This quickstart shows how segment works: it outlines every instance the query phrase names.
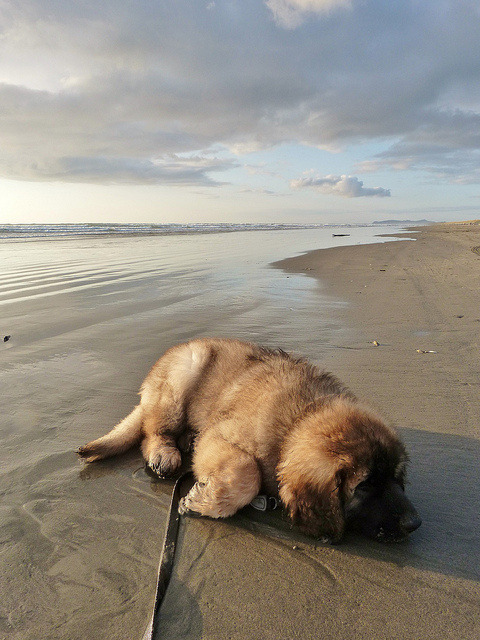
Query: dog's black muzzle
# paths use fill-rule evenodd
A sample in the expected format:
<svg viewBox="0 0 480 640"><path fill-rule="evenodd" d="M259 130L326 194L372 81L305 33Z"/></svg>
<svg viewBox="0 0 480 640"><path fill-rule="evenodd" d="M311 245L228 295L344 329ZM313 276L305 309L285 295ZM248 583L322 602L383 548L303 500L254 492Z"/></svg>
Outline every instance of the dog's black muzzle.
<svg viewBox="0 0 480 640"><path fill-rule="evenodd" d="M366 482L359 485L356 489L353 497L350 502L346 505L345 512L346 523L348 528L374 539L381 541L400 541L404 539L421 525L421 519L399 483L394 480L388 480L378 485Z"/></svg>

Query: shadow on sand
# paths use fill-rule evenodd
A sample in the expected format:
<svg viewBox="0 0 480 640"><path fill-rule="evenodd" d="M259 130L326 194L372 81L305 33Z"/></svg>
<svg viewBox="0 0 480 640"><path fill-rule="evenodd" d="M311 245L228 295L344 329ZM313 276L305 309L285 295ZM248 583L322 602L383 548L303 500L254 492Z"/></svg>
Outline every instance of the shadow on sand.
<svg viewBox="0 0 480 640"><path fill-rule="evenodd" d="M478 534L480 521L480 442L466 437L402 428L401 434L412 456L408 477L407 493L422 517L423 524L406 542L395 544L382 544L347 533L343 542L335 547L339 553L373 558L397 564L472 580L480 581L480 565L472 559L480 558L480 538ZM284 513L277 511L263 513L247 507L227 521L229 525L256 532L269 538L316 547L315 541L303 535L290 526ZM115 472L132 473L132 467L136 467L133 473L136 481L149 485L163 505L167 506L173 483L152 478L141 469L141 459L137 453L131 452L120 459L112 459L86 466L80 473L85 480Z"/></svg>

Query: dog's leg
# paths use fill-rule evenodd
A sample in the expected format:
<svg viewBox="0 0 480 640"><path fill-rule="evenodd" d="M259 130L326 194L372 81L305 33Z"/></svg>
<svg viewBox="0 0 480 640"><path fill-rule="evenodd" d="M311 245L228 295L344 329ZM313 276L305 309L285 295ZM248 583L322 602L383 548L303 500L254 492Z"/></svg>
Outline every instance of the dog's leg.
<svg viewBox="0 0 480 640"><path fill-rule="evenodd" d="M184 433L186 425L186 411L187 401L190 391L199 380L211 356L211 352L207 345L193 342L178 347L167 353L152 370L142 386L141 397L141 405L144 409L142 452L149 467L161 477L174 474L181 465L182 459L178 444L178 438L188 442L189 435Z"/></svg>
<svg viewBox="0 0 480 640"><path fill-rule="evenodd" d="M194 473L197 481L186 497L182 499L179 509L180 513L193 512L214 518L221 518L230 516L246 505L259 493L261 482L261 475L259 467L254 457L236 446L226 441L215 432L209 431L201 436L196 444L193 465Z"/></svg>
<svg viewBox="0 0 480 640"><path fill-rule="evenodd" d="M77 450L78 454L88 462L93 462L111 456L125 452L140 440L143 417L143 411L141 406L139 405L123 420L104 436L88 443Z"/></svg>
<svg viewBox="0 0 480 640"><path fill-rule="evenodd" d="M183 428L184 418L184 411L183 404L179 401L175 401L171 394L165 394L158 402L154 408L144 415L143 432L144 438L141 444L141 448L144 459L151 470L161 477L169 476L175 473L180 466L182 461L181 454L177 446L176 439L180 434Z"/></svg>

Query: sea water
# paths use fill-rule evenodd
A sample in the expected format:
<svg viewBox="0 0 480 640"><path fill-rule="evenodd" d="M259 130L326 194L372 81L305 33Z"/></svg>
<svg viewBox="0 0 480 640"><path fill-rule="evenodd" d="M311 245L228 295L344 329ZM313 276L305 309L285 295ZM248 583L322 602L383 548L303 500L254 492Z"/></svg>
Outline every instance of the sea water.
<svg viewBox="0 0 480 640"><path fill-rule="evenodd" d="M74 332L88 328L94 337L108 325L113 339L117 332L131 334L146 326L158 336L159 346L197 335L231 335L245 339L282 344L288 348L308 351L311 345L304 345L304 337L298 339L297 325L308 326L317 333L311 337L318 344L331 329L330 310L343 302L323 295L318 281L305 275L286 274L269 266L270 262L319 248L384 241L377 235L385 231L385 226L261 225L228 224L156 225L63 224L59 225L7 225L0 228L0 253L2 257L2 270L0 274L0 333L11 336L8 345L10 349L38 345L45 339L74 339ZM395 233L399 228L389 227L387 232Z"/></svg>

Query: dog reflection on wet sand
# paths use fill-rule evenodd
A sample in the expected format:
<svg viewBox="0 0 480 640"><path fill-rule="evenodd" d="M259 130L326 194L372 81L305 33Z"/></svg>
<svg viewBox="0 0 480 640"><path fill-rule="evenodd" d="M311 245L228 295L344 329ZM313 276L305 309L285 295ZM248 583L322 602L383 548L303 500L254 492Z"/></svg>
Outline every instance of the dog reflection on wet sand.
<svg viewBox="0 0 480 640"><path fill-rule="evenodd" d="M182 513L193 512L214 518L228 517L246 505L260 492L279 497L292 520L306 533L330 542L338 542L347 527L379 540L401 540L421 525L419 516L404 492L407 455L399 437L376 413L361 403L336 377L286 353L235 340L219 339L198 339L170 348L151 369L141 388L139 405L108 434L81 447L78 452L88 463L118 454L139 443L148 467L161 477L174 475L182 463L182 452L193 446L192 466L196 482L179 507Z"/></svg>

